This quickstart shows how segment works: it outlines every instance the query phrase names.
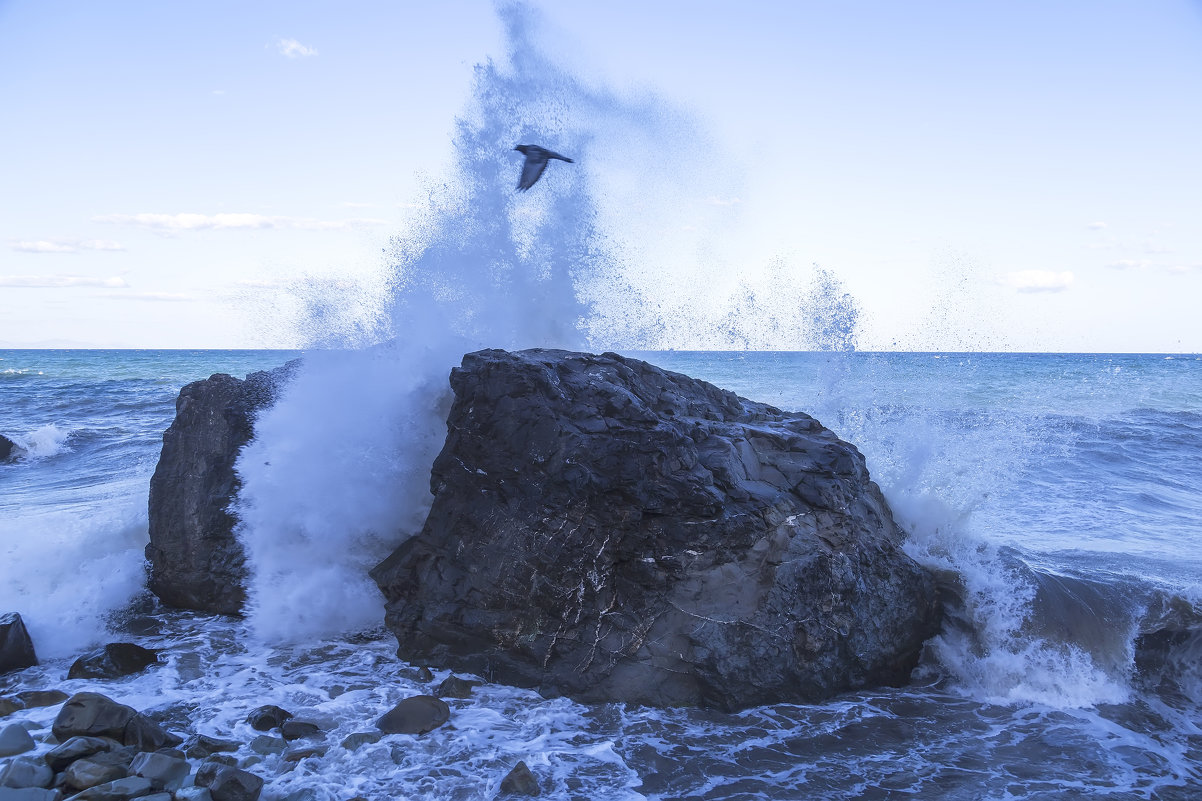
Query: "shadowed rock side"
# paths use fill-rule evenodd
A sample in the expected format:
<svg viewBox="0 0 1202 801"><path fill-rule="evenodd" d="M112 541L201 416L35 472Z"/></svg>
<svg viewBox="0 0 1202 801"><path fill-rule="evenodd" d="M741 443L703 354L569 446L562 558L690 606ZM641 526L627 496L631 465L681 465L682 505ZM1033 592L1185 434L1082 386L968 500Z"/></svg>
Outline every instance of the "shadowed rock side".
<svg viewBox="0 0 1202 801"><path fill-rule="evenodd" d="M860 453L810 417L748 401L715 386L620 356L536 350L517 353L489 350L468 355L450 377L455 396L446 443L432 470L433 505L424 527L372 572L387 600L386 624L398 639L400 657L588 701L619 701L662 706L697 705L734 709L767 703L814 700L866 685L904 683L940 619L932 578L899 549L903 538Z"/></svg>
<svg viewBox="0 0 1202 801"><path fill-rule="evenodd" d="M243 551L233 532L236 519L226 510L240 487L234 468L240 449L252 438L254 415L274 402L276 392L299 362L294 361L274 370L252 373L244 381L222 373L183 387L176 402L176 418L164 434L161 456L149 485L149 538L146 554L151 566L149 589L164 602L177 607L228 614L240 613L245 600Z"/></svg>

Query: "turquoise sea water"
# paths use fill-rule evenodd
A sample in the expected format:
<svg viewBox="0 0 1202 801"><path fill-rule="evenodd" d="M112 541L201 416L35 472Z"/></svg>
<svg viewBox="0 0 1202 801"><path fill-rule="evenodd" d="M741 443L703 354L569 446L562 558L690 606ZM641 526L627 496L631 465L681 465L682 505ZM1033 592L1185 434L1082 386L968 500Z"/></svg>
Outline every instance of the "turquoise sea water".
<svg viewBox="0 0 1202 801"><path fill-rule="evenodd" d="M136 636L128 628L130 604L142 596L148 482L181 385L219 371L239 375L280 364L298 354L260 351L0 351L0 430L26 450L23 459L0 466L0 611L21 611L44 658L39 667L0 677L0 694L26 688L96 689L157 714L175 729L251 740L245 711L272 701L319 721L327 731L328 754L293 765L274 755L250 767L268 780L264 797L492 798L509 766L523 758L552 798L658 798L1189 799L1202 794L1202 360L1180 355L705 353L664 352L631 354L780 407L808 411L860 448L908 536L907 551L940 574L950 615L908 688L851 694L822 704L769 706L735 714L580 705L492 684L454 705L452 725L417 740L397 736L351 752L337 745L406 695L431 689L405 677L382 630L274 638L256 623L146 607ZM64 678L71 659L91 643L128 638L167 650L163 667L102 686ZM335 496L392 467L392 454L365 451L348 463L361 474L326 477ZM298 556L288 567L289 582L305 582L305 571L326 570ZM33 725L49 726L54 708L26 714ZM342 534L335 516L321 520L334 542Z"/></svg>

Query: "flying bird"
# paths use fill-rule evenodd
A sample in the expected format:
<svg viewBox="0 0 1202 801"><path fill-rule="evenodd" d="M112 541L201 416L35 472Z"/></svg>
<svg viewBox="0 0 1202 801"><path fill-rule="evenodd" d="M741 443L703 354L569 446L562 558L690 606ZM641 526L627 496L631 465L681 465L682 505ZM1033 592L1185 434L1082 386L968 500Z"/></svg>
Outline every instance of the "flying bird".
<svg viewBox="0 0 1202 801"><path fill-rule="evenodd" d="M518 191L525 191L532 187L539 179L546 167L549 159L558 159L570 163L575 162L571 159L537 145L518 145L513 149L524 154L525 158L519 182L517 187Z"/></svg>

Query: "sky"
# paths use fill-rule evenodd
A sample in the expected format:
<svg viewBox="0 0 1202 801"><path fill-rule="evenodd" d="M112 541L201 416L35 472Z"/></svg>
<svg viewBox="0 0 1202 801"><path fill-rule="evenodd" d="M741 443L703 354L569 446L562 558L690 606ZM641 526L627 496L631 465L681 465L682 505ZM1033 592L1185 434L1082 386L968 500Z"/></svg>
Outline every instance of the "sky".
<svg viewBox="0 0 1202 801"><path fill-rule="evenodd" d="M1202 353L1202 0L906 2L655 2L530 2L540 18L541 42L554 59L587 82L680 109L704 135L705 148L665 142L653 192L675 179L707 209L696 225L681 224L669 262L648 264L671 294L691 275L721 276L693 283L691 302L725 304L733 287L777 288L785 308L817 267L835 276L860 309L860 349ZM270 348L305 345L294 316L297 287L332 281L378 287L390 236L405 231L424 192L448 169L456 116L467 106L475 64L505 57L504 31L493 2L170 2L0 0L0 347ZM767 338L756 347L790 347Z"/></svg>

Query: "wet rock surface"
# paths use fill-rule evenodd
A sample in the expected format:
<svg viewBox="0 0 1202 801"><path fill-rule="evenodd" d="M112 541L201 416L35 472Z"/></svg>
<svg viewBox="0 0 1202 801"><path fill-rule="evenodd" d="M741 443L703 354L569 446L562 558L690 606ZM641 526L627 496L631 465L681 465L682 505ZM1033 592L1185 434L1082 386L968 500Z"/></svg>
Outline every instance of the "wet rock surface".
<svg viewBox="0 0 1202 801"><path fill-rule="evenodd" d="M386 734L425 734L448 722L450 715L449 706L442 700L433 696L417 695L403 700L376 721L377 729Z"/></svg>
<svg viewBox="0 0 1202 801"><path fill-rule="evenodd" d="M0 614L0 674L37 665L38 663L33 643L20 615L14 612Z"/></svg>
<svg viewBox="0 0 1202 801"><path fill-rule="evenodd" d="M72 665L68 674L68 679L87 678L110 679L137 673L158 662L158 652L132 643L110 643L77 659Z"/></svg>
<svg viewBox="0 0 1202 801"><path fill-rule="evenodd" d="M387 600L387 626L397 636L400 657L581 700L739 708L768 703L817 700L855 687L906 683L924 642L940 623L934 581L900 549L903 537L858 451L810 417L742 399L712 385L613 354L593 355L541 350L514 353L492 350L469 354L450 377L455 397L444 448L433 466L431 484L435 499L424 527L372 572Z"/></svg>
<svg viewBox="0 0 1202 801"><path fill-rule="evenodd" d="M235 520L228 510L240 486L234 467L240 449L252 438L254 414L270 405L299 362L294 361L274 370L252 373L242 380L221 373L183 387L176 402L176 418L164 434L162 452L149 488L149 538L146 554L151 566L149 589L165 603L182 608L228 614L239 614L245 601L245 557L233 531Z"/></svg>

